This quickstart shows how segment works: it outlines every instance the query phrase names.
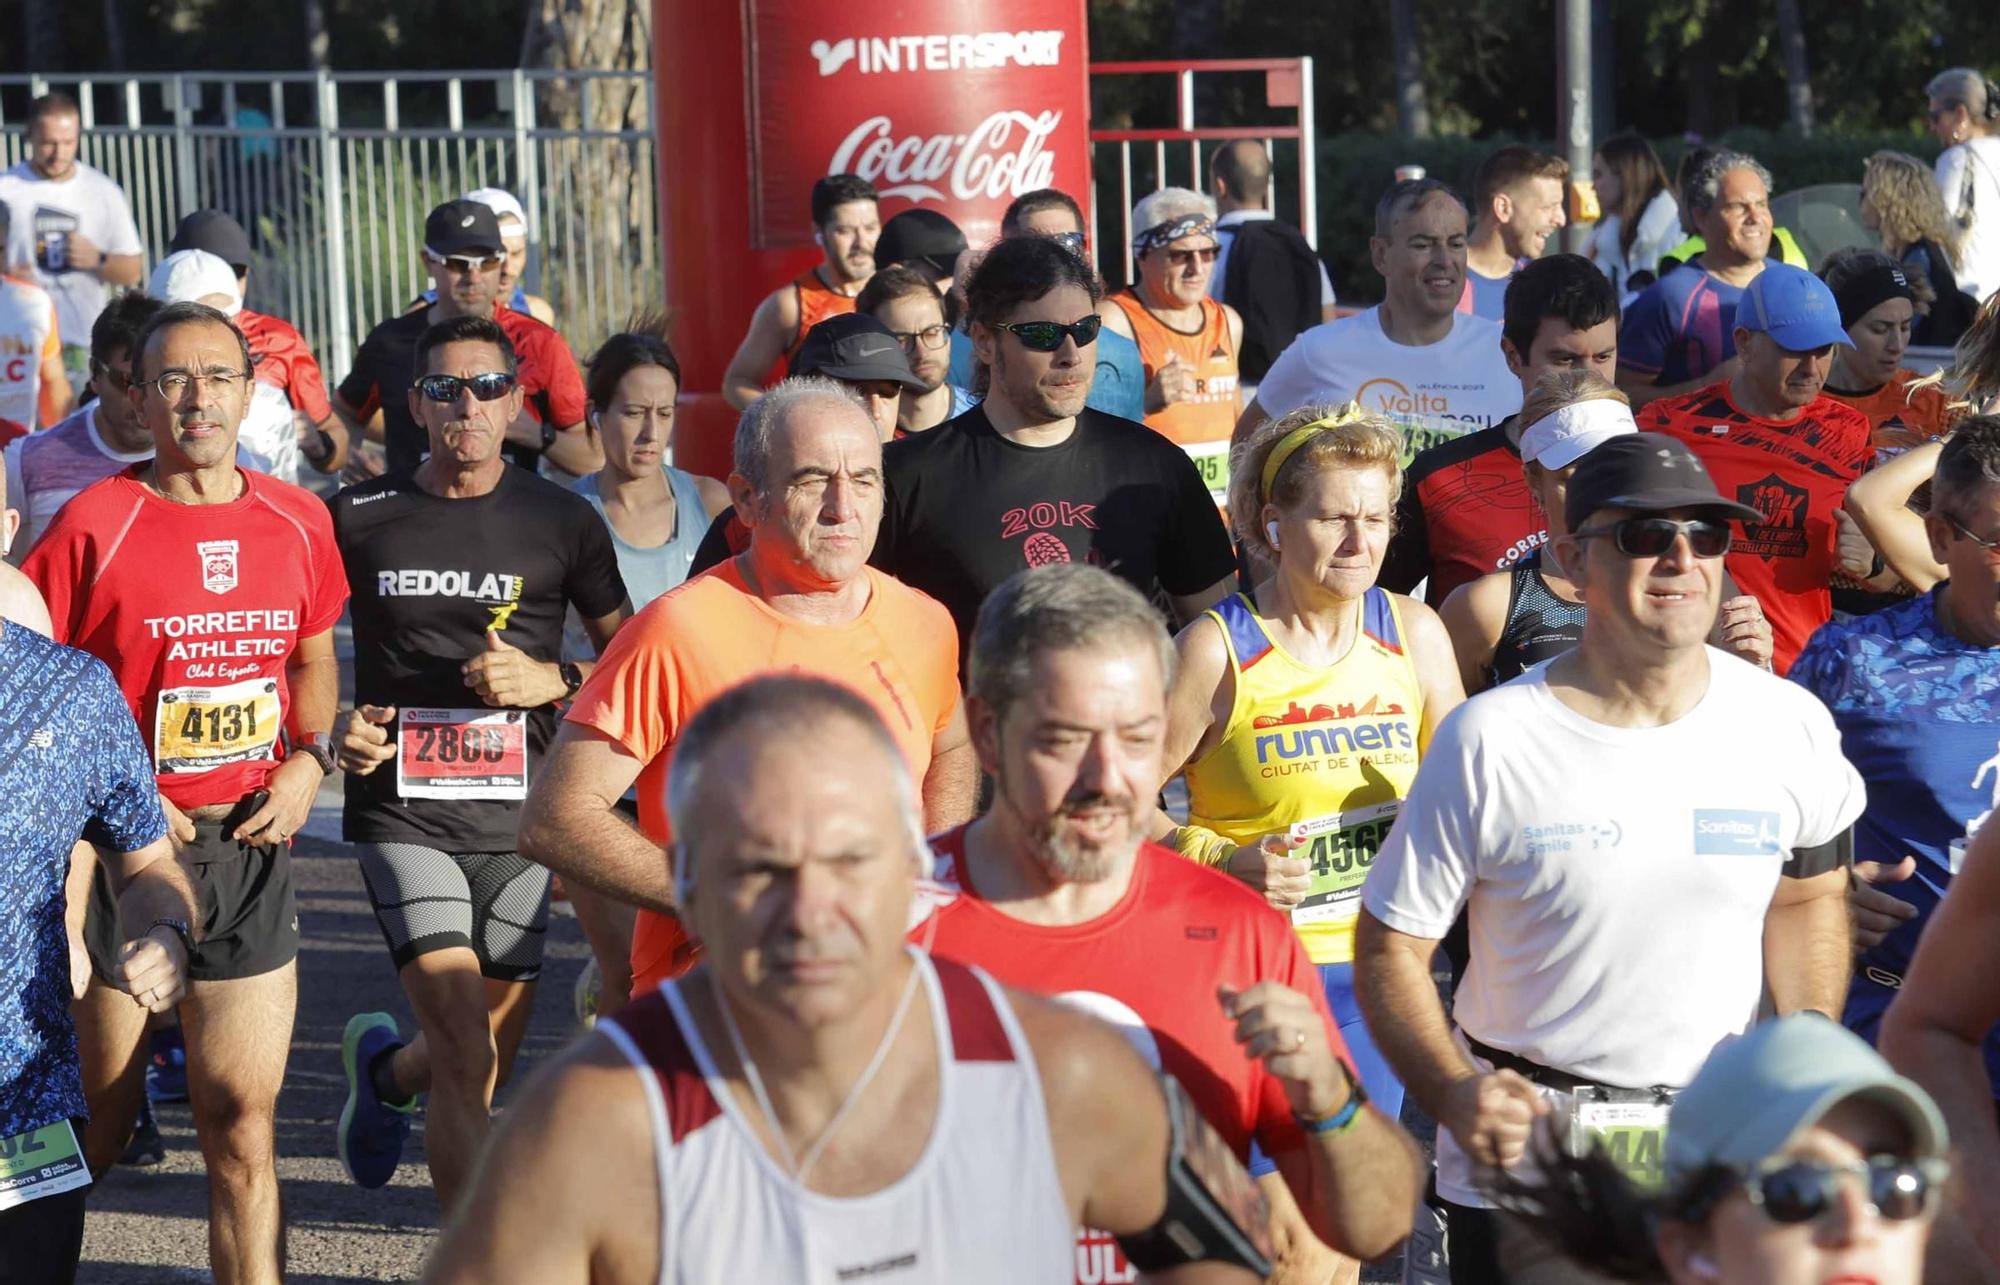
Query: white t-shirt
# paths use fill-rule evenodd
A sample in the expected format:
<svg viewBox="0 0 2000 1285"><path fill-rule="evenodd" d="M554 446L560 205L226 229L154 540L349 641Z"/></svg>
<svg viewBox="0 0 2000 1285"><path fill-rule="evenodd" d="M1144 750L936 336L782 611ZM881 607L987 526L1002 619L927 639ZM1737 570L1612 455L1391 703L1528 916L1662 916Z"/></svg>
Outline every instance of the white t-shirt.
<svg viewBox="0 0 2000 1285"><path fill-rule="evenodd" d="M238 438L239 460L247 466L297 485L299 453L293 408L283 392L265 381L253 379L251 402L240 425Z"/></svg>
<svg viewBox="0 0 2000 1285"><path fill-rule="evenodd" d="M1583 1078L1621 1087L1683 1086L1719 1043L1753 1022L1762 991L1764 919L1791 849L1828 843L1852 823L1866 804L1862 779L1841 755L1839 734L1827 709L1801 688L1711 647L1709 688L1695 707L1668 727L1629 730L1592 722L1563 704L1546 685L1548 662L1466 703L1446 718L1364 886L1363 905L1380 922L1401 933L1439 940L1463 906L1470 922L1470 963L1454 999L1455 1022L1485 1044ZM1448 1201L1483 1207L1470 1162L1446 1130L1437 1143L1439 1192Z"/></svg>
<svg viewBox="0 0 2000 1285"><path fill-rule="evenodd" d="M1982 137L1944 149L1936 164L1936 178L1948 212L1957 219L1969 202L1973 211L1970 225L1960 249L1956 277L1959 288L1980 302L2000 287L2000 137Z"/></svg>
<svg viewBox="0 0 2000 1285"><path fill-rule="evenodd" d="M1396 343L1383 332L1378 307L1315 327L1300 335L1276 360L1257 389L1257 401L1265 413L1275 417L1309 404L1359 401L1364 409L1384 413L1405 429L1410 453L1445 439L1498 424L1521 408L1520 380L1508 369L1500 348L1501 325L1469 314L1455 314L1451 334L1437 343L1420 347Z"/></svg>
<svg viewBox="0 0 2000 1285"><path fill-rule="evenodd" d="M0 277L0 419L9 419L31 430L40 426L42 397L41 376L45 357L57 342L53 302L47 293L31 283Z"/></svg>
<svg viewBox="0 0 2000 1285"><path fill-rule="evenodd" d="M0 199L10 207L11 227L6 253L8 263L32 273L32 279L52 295L56 303L60 336L65 345L88 345L90 329L109 298L111 289L94 274L67 267L67 237L80 232L106 256L144 253L138 231L123 190L100 170L79 161L69 179L58 181L42 178L25 159L0 175Z"/></svg>

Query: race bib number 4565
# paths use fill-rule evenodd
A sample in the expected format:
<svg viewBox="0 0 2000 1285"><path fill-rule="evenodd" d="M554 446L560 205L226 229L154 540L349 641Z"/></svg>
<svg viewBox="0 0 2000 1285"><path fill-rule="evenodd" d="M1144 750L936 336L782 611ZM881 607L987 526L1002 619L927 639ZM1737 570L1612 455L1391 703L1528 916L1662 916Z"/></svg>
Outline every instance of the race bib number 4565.
<svg viewBox="0 0 2000 1285"><path fill-rule="evenodd" d="M398 715L398 793L404 798L487 800L525 800L527 790L526 716L521 710L417 708L404 707Z"/></svg>
<svg viewBox="0 0 2000 1285"><path fill-rule="evenodd" d="M156 771L162 774L198 773L236 762L272 758L282 719L277 680L260 678L212 687L182 687L163 690L158 697L153 741Z"/></svg>

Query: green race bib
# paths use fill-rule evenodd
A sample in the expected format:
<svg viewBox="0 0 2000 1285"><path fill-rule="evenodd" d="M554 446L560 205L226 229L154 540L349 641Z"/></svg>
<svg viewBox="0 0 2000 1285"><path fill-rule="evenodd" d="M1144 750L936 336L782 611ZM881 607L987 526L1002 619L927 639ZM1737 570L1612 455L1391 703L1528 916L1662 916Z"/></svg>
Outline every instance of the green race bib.
<svg viewBox="0 0 2000 1285"><path fill-rule="evenodd" d="M1305 898L1290 912L1293 924L1320 923L1353 918L1358 910L1361 888L1379 848L1393 824L1401 802L1393 801L1348 810L1340 814L1295 823L1287 830L1290 838L1307 840L1305 847L1293 850L1311 863L1312 884Z"/></svg>
<svg viewBox="0 0 2000 1285"><path fill-rule="evenodd" d="M65 1119L21 1134L0 1138L0 1211L12 1208L89 1184L93 1180L81 1155L72 1125Z"/></svg>

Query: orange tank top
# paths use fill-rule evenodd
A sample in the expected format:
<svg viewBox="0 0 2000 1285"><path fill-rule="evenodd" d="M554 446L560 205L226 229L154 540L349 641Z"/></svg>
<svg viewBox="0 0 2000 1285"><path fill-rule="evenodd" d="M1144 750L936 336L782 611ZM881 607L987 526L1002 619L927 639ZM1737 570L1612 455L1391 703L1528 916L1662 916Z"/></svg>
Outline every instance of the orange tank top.
<svg viewBox="0 0 2000 1285"><path fill-rule="evenodd" d="M809 269L796 277L792 284L796 293L799 310L799 326L785 352L785 360L787 364L800 347L807 332L815 325L827 317L854 312L856 296L845 295L827 287L816 269Z"/></svg>
<svg viewBox="0 0 2000 1285"><path fill-rule="evenodd" d="M1146 416L1145 423L1182 446L1229 441L1237 419L1238 357L1230 336L1225 308L1212 299L1201 299L1202 323L1198 330L1185 333L1164 323L1131 290L1112 296L1131 322L1149 386L1172 353L1195 374L1195 393L1191 398Z"/></svg>

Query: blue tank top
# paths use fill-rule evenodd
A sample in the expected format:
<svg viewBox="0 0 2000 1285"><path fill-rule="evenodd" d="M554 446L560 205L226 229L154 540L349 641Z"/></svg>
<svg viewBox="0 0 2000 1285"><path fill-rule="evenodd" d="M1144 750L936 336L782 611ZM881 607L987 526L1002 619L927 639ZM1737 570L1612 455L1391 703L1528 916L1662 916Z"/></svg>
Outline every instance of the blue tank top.
<svg viewBox="0 0 2000 1285"><path fill-rule="evenodd" d="M604 521L611 537L619 570L635 612L685 581L698 546L708 526L706 510L694 475L670 466L663 466L676 507L674 531L662 545L641 549L625 540L608 520L598 486L598 475L585 476L575 486L575 492L587 501Z"/></svg>

